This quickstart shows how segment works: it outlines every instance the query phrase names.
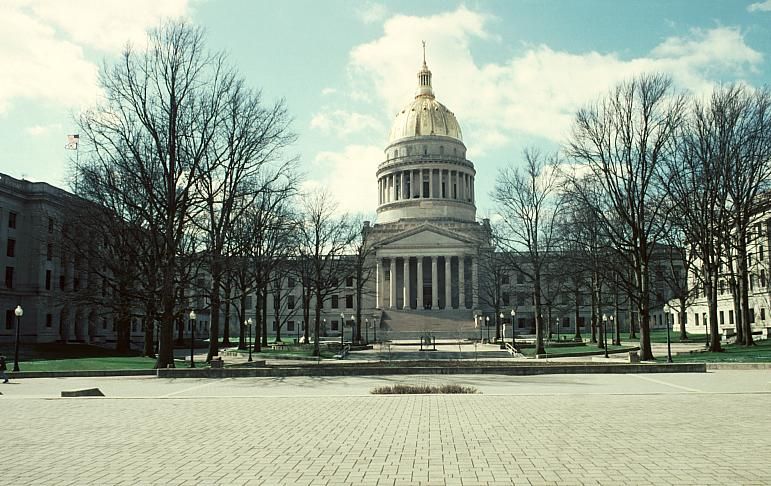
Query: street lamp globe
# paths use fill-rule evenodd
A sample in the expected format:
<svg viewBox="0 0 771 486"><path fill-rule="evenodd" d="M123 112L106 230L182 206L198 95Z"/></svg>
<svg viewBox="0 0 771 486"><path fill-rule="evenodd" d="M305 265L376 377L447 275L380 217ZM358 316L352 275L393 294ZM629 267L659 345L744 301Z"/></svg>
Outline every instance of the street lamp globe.
<svg viewBox="0 0 771 486"><path fill-rule="evenodd" d="M17 318L16 330L15 335L15 342L14 349L15 347L14 356L14 364L13 371L16 372L20 371L19 366L19 352L20 330L20 319L23 314L23 308L18 304L14 311Z"/></svg>
<svg viewBox="0 0 771 486"><path fill-rule="evenodd" d="M21 306L19 305L17 305L14 312L17 317L19 317L23 316L23 310Z"/></svg>
<svg viewBox="0 0 771 486"><path fill-rule="evenodd" d="M191 310L191 312L189 314L189 319L192 320L196 320L197 316L195 312L196 311Z"/></svg>

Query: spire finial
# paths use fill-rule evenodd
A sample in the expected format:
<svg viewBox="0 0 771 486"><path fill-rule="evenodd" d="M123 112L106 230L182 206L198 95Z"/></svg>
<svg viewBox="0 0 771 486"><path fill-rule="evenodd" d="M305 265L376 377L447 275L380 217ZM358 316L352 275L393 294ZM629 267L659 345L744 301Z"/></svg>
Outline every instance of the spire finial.
<svg viewBox="0 0 771 486"><path fill-rule="evenodd" d="M425 52L426 48L426 44L425 40L422 41L423 51L423 62L425 66L426 60Z"/></svg>

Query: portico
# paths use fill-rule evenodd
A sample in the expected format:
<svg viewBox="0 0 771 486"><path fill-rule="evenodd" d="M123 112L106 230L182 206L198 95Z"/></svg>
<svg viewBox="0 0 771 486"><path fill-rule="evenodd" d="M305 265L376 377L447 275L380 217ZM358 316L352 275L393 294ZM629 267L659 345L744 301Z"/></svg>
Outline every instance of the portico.
<svg viewBox="0 0 771 486"><path fill-rule="evenodd" d="M466 275L472 275L476 265L475 258L462 253L457 254L433 255L420 254L399 256L378 257L378 273L376 281L382 283L384 288L377 287L377 306L381 308L423 310L442 309L470 309L476 307L473 279L466 280ZM389 289L386 296L385 288Z"/></svg>

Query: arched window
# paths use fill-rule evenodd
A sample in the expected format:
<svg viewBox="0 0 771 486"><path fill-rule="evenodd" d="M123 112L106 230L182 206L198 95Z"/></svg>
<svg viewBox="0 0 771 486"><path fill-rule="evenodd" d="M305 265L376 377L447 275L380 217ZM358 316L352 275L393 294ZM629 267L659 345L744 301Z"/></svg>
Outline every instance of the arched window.
<svg viewBox="0 0 771 486"><path fill-rule="evenodd" d="M423 145L423 151L424 155L427 155L428 149L427 145Z"/></svg>
<svg viewBox="0 0 771 486"><path fill-rule="evenodd" d="M441 146L439 148L440 155L444 155L444 148L445 147Z"/></svg>

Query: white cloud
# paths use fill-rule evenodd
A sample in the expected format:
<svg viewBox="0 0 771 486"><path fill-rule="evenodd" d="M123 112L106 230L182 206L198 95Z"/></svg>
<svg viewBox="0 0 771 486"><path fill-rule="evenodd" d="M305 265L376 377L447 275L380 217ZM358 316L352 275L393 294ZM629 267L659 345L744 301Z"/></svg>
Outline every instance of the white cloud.
<svg viewBox="0 0 771 486"><path fill-rule="evenodd" d="M371 2L360 3L356 11L356 13L359 19L366 24L374 23L383 20L387 14L387 10L385 6L379 3Z"/></svg>
<svg viewBox="0 0 771 486"><path fill-rule="evenodd" d="M35 125L24 128L25 133L29 135L34 137L38 136L45 135L51 131L56 131L61 132L62 128L61 124L55 123L57 124L41 125Z"/></svg>
<svg viewBox="0 0 771 486"><path fill-rule="evenodd" d="M521 53L501 61L481 64L476 61L470 48L471 41L500 42L487 28L489 17L460 6L454 11L426 17L396 15L385 22L383 35L374 41L357 46L351 51L349 65L355 85L349 92L375 93L391 116L412 99L417 84L416 75L422 61L421 39L427 41L427 63L433 74L433 86L438 99L457 115L470 148L483 153L487 147L501 147L518 135L535 136L561 142L566 136L577 109L607 91L611 86L638 73L657 71L669 73L679 85L697 93L708 92L716 75L728 73L736 77L753 70L762 62L762 55L745 43L742 32L735 28L719 27L707 30L694 29L684 35L667 39L646 55L625 60L615 53L557 51L545 45L528 46Z"/></svg>
<svg viewBox="0 0 771 486"><path fill-rule="evenodd" d="M0 3L0 70L0 113L7 110L13 99L22 98L44 101L67 107L76 107L93 102L98 95L97 80L97 65L85 56L84 48L114 54L129 40L136 41L144 39L146 29L157 25L161 18L182 16L187 9L187 0L174 0L159 2L152 0L125 1L71 0L64 2L54 2L39 0L5 0Z"/></svg>
<svg viewBox="0 0 771 486"><path fill-rule="evenodd" d="M321 90L321 94L325 96L331 95L336 93L338 91L334 88L328 87L326 87Z"/></svg>
<svg viewBox="0 0 771 486"><path fill-rule="evenodd" d="M375 176L378 163L382 161L383 155L382 148L368 145L348 145L339 152L320 152L315 158L314 162L322 168L318 173L327 174L319 180L310 180L304 188L326 187L339 203L338 210L342 212L370 214L374 212L377 206L377 183Z"/></svg>
<svg viewBox="0 0 771 486"><path fill-rule="evenodd" d="M324 134L334 134L341 138L360 132L365 132L374 131L379 134L384 131L383 124L372 116L359 113L342 110L333 110L335 111L318 113L314 115L310 122L310 127L318 130Z"/></svg>
<svg viewBox="0 0 771 486"><path fill-rule="evenodd" d="M765 11L771 11L771 0L766 0L763 2L758 2L750 4L747 8L748 12Z"/></svg>

